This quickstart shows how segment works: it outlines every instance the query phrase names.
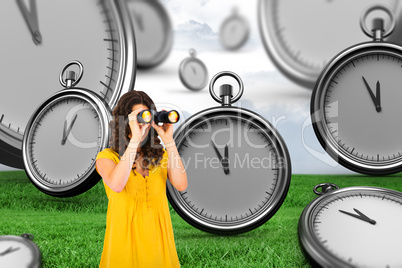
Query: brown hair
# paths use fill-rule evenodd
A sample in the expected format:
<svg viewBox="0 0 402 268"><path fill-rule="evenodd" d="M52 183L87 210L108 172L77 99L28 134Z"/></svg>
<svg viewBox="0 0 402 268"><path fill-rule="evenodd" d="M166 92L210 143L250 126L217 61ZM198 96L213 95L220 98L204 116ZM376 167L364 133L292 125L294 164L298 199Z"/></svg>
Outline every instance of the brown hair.
<svg viewBox="0 0 402 268"><path fill-rule="evenodd" d="M128 119L128 115L132 112L133 105L141 104L147 106L148 109L155 109L155 105L151 98L143 91L129 91L120 97L116 107L112 111L113 118L109 124L112 132L109 142L110 147L121 156L123 155L130 141L129 135L131 132ZM155 166L158 165L162 158L163 152L163 147L156 131L153 127L151 127L147 136L140 144L139 147L141 150L142 158L142 164L149 168L151 164ZM137 154L136 159L140 156Z"/></svg>

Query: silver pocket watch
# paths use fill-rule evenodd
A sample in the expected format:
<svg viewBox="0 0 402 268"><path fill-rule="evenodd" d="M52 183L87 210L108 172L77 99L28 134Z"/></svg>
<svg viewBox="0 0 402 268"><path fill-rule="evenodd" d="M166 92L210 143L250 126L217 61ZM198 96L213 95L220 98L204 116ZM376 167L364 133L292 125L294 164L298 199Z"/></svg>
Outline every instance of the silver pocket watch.
<svg viewBox="0 0 402 268"><path fill-rule="evenodd" d="M194 91L198 91L202 89L207 85L209 77L208 76L208 71L205 65L201 60L196 57L197 53L195 49L190 49L189 51L190 57L185 58L180 64L179 69L179 76L182 83L185 87L189 89Z"/></svg>
<svg viewBox="0 0 402 268"><path fill-rule="evenodd" d="M306 255L316 267L402 267L401 249L402 233L401 227L402 217L402 192L376 187L348 187L340 189L336 184L324 183L314 186L314 192L319 196L304 209L299 220L298 229L300 243Z"/></svg>
<svg viewBox="0 0 402 268"><path fill-rule="evenodd" d="M260 35L268 55L277 68L288 78L294 82L309 89L313 89L316 81L322 70L334 55L343 49L359 42L363 42L366 38L355 21L366 7L375 4L383 4L391 7L395 12L401 4L399 0L355 0L351 1L345 0L330 1L312 0L259 0L258 7L258 15ZM394 35L398 35L397 31L390 39L400 42ZM399 16L402 11L398 11Z"/></svg>
<svg viewBox="0 0 402 268"><path fill-rule="evenodd" d="M170 203L180 216L190 224L204 231L219 234L228 235L249 231L263 224L273 216L282 204L287 194L291 177L291 165L288 150L282 138L273 126L260 115L246 109L231 105L241 98L244 90L242 81L239 76L231 72L222 72L215 75L210 82L209 90L212 98L222 105L204 110L192 116L182 123L174 133L174 137L179 153L186 168L188 183L186 191L178 192L168 181L167 188L167 193ZM230 77L235 79L239 87L238 93L233 98L232 85L228 84L221 85L218 97L214 90L215 81L222 77Z"/></svg>
<svg viewBox="0 0 402 268"><path fill-rule="evenodd" d="M220 33L220 41L223 47L229 50L236 50L240 48L245 44L248 39L250 32L249 24L247 20L242 16L238 13L238 9L234 7L232 14L224 20L220 28L219 35Z"/></svg>
<svg viewBox="0 0 402 268"><path fill-rule="evenodd" d="M402 80L402 47L396 44L383 41L383 38L389 35L395 27L395 19L393 13L386 6L376 5L369 8L363 12L360 21L361 28L373 41L355 45L346 49L334 57L323 70L317 82L311 98L311 118L315 133L322 146L333 159L345 167L357 172L373 175L384 175L402 171L402 127L400 123L402 92L401 88ZM374 19L372 32L366 25L366 19L370 12L383 9L389 16L391 21L391 26L384 32L382 19Z"/></svg>
<svg viewBox="0 0 402 268"><path fill-rule="evenodd" d="M0 236L0 267L27 268L39 268L41 264L41 254L39 249L37 245L32 241L34 237L30 234L25 233L20 236L8 235Z"/></svg>
<svg viewBox="0 0 402 268"><path fill-rule="evenodd" d="M65 66L60 74L59 81L66 88L57 92L50 97L38 107L29 120L23 141L23 158L26 173L34 185L41 191L52 196L63 197L78 195L86 191L96 184L101 179L95 169L96 154L108 146L110 131L108 124L112 118L110 109L100 96L90 90L76 87L83 76L83 65L78 61L72 61ZM74 71L68 71L66 78L64 78L67 68L76 64L79 68L78 77Z"/></svg>
<svg viewBox="0 0 402 268"><path fill-rule="evenodd" d="M0 51L2 82L2 88L0 102L0 163L17 168L24 168L22 149L23 136L26 129L29 118L42 101L54 93L53 89L58 88L58 79L47 79L47 77L56 77L60 74L58 67L73 59L78 57L88 70L80 85L98 94L112 109L122 94L130 90L134 83L136 70L135 65L136 53L134 33L127 7L126 0L90 0L30 1L18 0L16 1L0 1L2 33L3 43Z"/></svg>
<svg viewBox="0 0 402 268"><path fill-rule="evenodd" d="M171 51L173 43L173 31L171 22L168 13L162 4L157 0L128 0L127 4L129 8L129 12L132 18L133 25L135 32L137 51L137 67L145 69L155 67L163 62L167 58Z"/></svg>

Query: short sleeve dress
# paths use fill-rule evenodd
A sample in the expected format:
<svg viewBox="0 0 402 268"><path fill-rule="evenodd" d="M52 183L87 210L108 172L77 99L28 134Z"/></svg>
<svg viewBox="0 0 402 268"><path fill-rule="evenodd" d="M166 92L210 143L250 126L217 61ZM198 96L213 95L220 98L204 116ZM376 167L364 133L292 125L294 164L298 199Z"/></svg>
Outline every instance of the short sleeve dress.
<svg viewBox="0 0 402 268"><path fill-rule="evenodd" d="M123 190L119 193L113 191L104 183L106 194L108 198L108 206L106 220L106 229L103 250L100 263L100 267L116 267L120 268L129 267L180 267L176 249L166 193L167 165L167 152L164 151L163 157L159 165L151 167L148 176L144 177L139 173L134 170L130 173L129 178ZM105 158L111 159L117 164L119 161L119 154L109 147L98 153L96 159Z"/></svg>

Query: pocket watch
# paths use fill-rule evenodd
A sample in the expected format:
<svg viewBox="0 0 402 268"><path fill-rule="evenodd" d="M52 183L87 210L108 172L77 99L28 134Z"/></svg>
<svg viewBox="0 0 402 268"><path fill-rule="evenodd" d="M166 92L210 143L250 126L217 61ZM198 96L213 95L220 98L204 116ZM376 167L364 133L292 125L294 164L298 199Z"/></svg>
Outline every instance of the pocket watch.
<svg viewBox="0 0 402 268"><path fill-rule="evenodd" d="M301 86L313 89L316 81L322 70L333 56L346 47L365 41L365 37L360 30L359 26L355 22L365 8L370 5L379 3L389 5L396 11L399 0L356 0L350 1L344 0L334 1L308 0L259 0L258 16L260 33L266 51L272 61L279 70L288 78Z"/></svg>
<svg viewBox="0 0 402 268"><path fill-rule="evenodd" d="M196 91L203 89L207 85L208 79L208 71L204 63L196 57L196 52L193 48L189 50L190 57L185 58L180 64L179 69L179 76L181 81L185 87L191 90Z"/></svg>
<svg viewBox="0 0 402 268"><path fill-rule="evenodd" d="M244 17L239 15L237 8L234 8L232 14L227 18L223 22L220 28L219 35L220 33L220 41L223 47L229 50L236 50L240 48L245 44L248 39L250 31L248 22Z"/></svg>
<svg viewBox="0 0 402 268"><path fill-rule="evenodd" d="M291 166L289 154L286 146L280 135L269 122L259 115L247 109L232 106L243 94L243 84L239 76L231 72L222 72L215 75L211 80L209 90L213 99L222 105L207 109L192 116L182 123L174 133L174 137L178 150L187 173L188 186L185 191L178 191L168 181L167 194L171 205L182 218L195 227L207 232L226 235L249 231L263 224L273 216L282 204L287 194L291 177ZM215 81L221 77L232 77L238 82L239 92L233 98L232 85L226 84L220 86L219 98L214 91Z"/></svg>
<svg viewBox="0 0 402 268"><path fill-rule="evenodd" d="M57 79L48 79L59 75L59 68L72 59L77 58L86 66L87 72L80 85L96 93L113 108L122 94L133 89L135 74L135 50L134 33L125 0L90 0L30 1L18 0L16 1L0 1L2 36L3 43L0 51L2 82L2 95L0 99L0 163L17 168L23 168L22 149L22 140L29 118L40 103L54 93L54 89L59 87Z"/></svg>
<svg viewBox="0 0 402 268"><path fill-rule="evenodd" d="M11 236L13 235L0 236L0 267L27 268L25 267L34 268L39 268L41 263L41 256L40 251L38 247L33 241L33 234L23 234L20 236Z"/></svg>
<svg viewBox="0 0 402 268"><path fill-rule="evenodd" d="M369 8L362 14L361 21L362 28L366 34L374 37L374 41L358 44L343 51L332 59L323 71L318 80L311 97L311 117L315 133L321 144L328 154L343 166L357 172L374 175L384 175L402 171L402 125L399 124L402 107L399 100L402 99L402 92L399 88L402 82L401 70L402 60L402 47L392 43L382 41L383 36L387 36L392 30L395 22L392 12L384 6L375 5ZM385 10L389 15L393 23L386 33L383 32L382 20L378 19L373 20L374 30L370 32L364 22L367 15L377 9Z"/></svg>
<svg viewBox="0 0 402 268"><path fill-rule="evenodd" d="M336 184L324 183L314 187L314 192L320 196L308 205L303 211L299 220L298 229L300 243L305 253L315 265L322 267L402 267L400 240L402 240L402 232L400 226L402 219L402 193L389 189L373 187L348 187L340 189Z"/></svg>
<svg viewBox="0 0 402 268"><path fill-rule="evenodd" d="M135 33L137 49L137 64L138 68L152 68L162 63L168 56L171 51L173 43L173 33L171 21L166 10L158 0L128 0L127 2L132 20Z"/></svg>
<svg viewBox="0 0 402 268"><path fill-rule="evenodd" d="M89 189L99 181L100 177L95 169L95 161L97 153L107 147L110 130L108 124L112 118L110 109L102 97L87 89L75 87L83 76L83 65L78 61L72 61L65 66L60 75L60 83L66 88L54 94L39 106L28 122L23 141L23 158L26 173L34 185L41 191L52 196L63 197L78 195ZM66 71L71 65L78 65L80 70L77 79L74 71L68 71L65 79L63 78Z"/></svg>

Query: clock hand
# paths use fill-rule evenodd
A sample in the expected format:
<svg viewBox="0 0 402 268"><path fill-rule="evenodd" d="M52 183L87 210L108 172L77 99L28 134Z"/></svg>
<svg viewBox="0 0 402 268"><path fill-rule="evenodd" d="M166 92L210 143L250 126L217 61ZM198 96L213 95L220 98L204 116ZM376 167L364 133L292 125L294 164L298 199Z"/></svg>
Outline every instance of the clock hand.
<svg viewBox="0 0 402 268"><path fill-rule="evenodd" d="M66 134L67 126L67 122L65 119L64 124L63 133L62 140L63 142L66 138Z"/></svg>
<svg viewBox="0 0 402 268"><path fill-rule="evenodd" d="M192 65L191 67L192 69L194 74L196 75L197 73L196 74L196 70Z"/></svg>
<svg viewBox="0 0 402 268"><path fill-rule="evenodd" d="M354 208L354 211L359 214L362 218L364 218L369 222L373 224L376 224L376 221L368 217L364 214L358 210Z"/></svg>
<svg viewBox="0 0 402 268"><path fill-rule="evenodd" d="M67 139L68 135L70 132L74 124L77 117L77 115L76 113L68 129L67 130L66 132L64 127L63 133L63 137L61 143L63 145L65 144ZM67 121L66 123L66 119L65 122L64 126L66 127Z"/></svg>
<svg viewBox="0 0 402 268"><path fill-rule="evenodd" d="M377 81L376 88L376 97L377 103L376 108L377 112L380 112L381 110L381 98L380 85L379 81Z"/></svg>
<svg viewBox="0 0 402 268"><path fill-rule="evenodd" d="M211 138L211 144L213 147L215 151L218 156L219 160L222 161L222 157L218 149L212 140Z"/></svg>
<svg viewBox="0 0 402 268"><path fill-rule="evenodd" d="M227 175L229 173L228 164L228 160L225 156L225 158L223 158L218 149L212 140L211 138L211 143L215 151L218 156L219 159L224 170L224 173ZM226 148L224 149L226 150ZM226 151L224 152L226 153Z"/></svg>
<svg viewBox="0 0 402 268"><path fill-rule="evenodd" d="M25 0L16 0L17 3L26 23L31 33L33 40L33 42L37 45L41 44L42 42L42 38L41 34L39 30L38 16L37 14L36 1L34 0L30 0L30 13L28 10L26 6L23 2Z"/></svg>
<svg viewBox="0 0 402 268"><path fill-rule="evenodd" d="M229 174L229 166L228 149L228 145L225 146L224 154L224 158L222 158L221 162L224 169L224 171L226 175Z"/></svg>
<svg viewBox="0 0 402 268"><path fill-rule="evenodd" d="M378 112L382 111L381 110L381 107L377 98L379 95L380 90L379 87L379 82L377 82L377 88L376 92L377 96L374 96L373 92L372 91L365 78L362 75L363 80L368 91L374 104L377 111Z"/></svg>
<svg viewBox="0 0 402 268"><path fill-rule="evenodd" d="M0 252L0 256L3 256L13 252L20 249L18 248L20 247L16 248L9 247L7 250L1 253Z"/></svg>
<svg viewBox="0 0 402 268"><path fill-rule="evenodd" d="M373 220L368 218L369 217L363 217L360 215L353 214L342 210L338 210L341 212L345 214L356 218L367 222L374 225L376 224L376 221Z"/></svg>

